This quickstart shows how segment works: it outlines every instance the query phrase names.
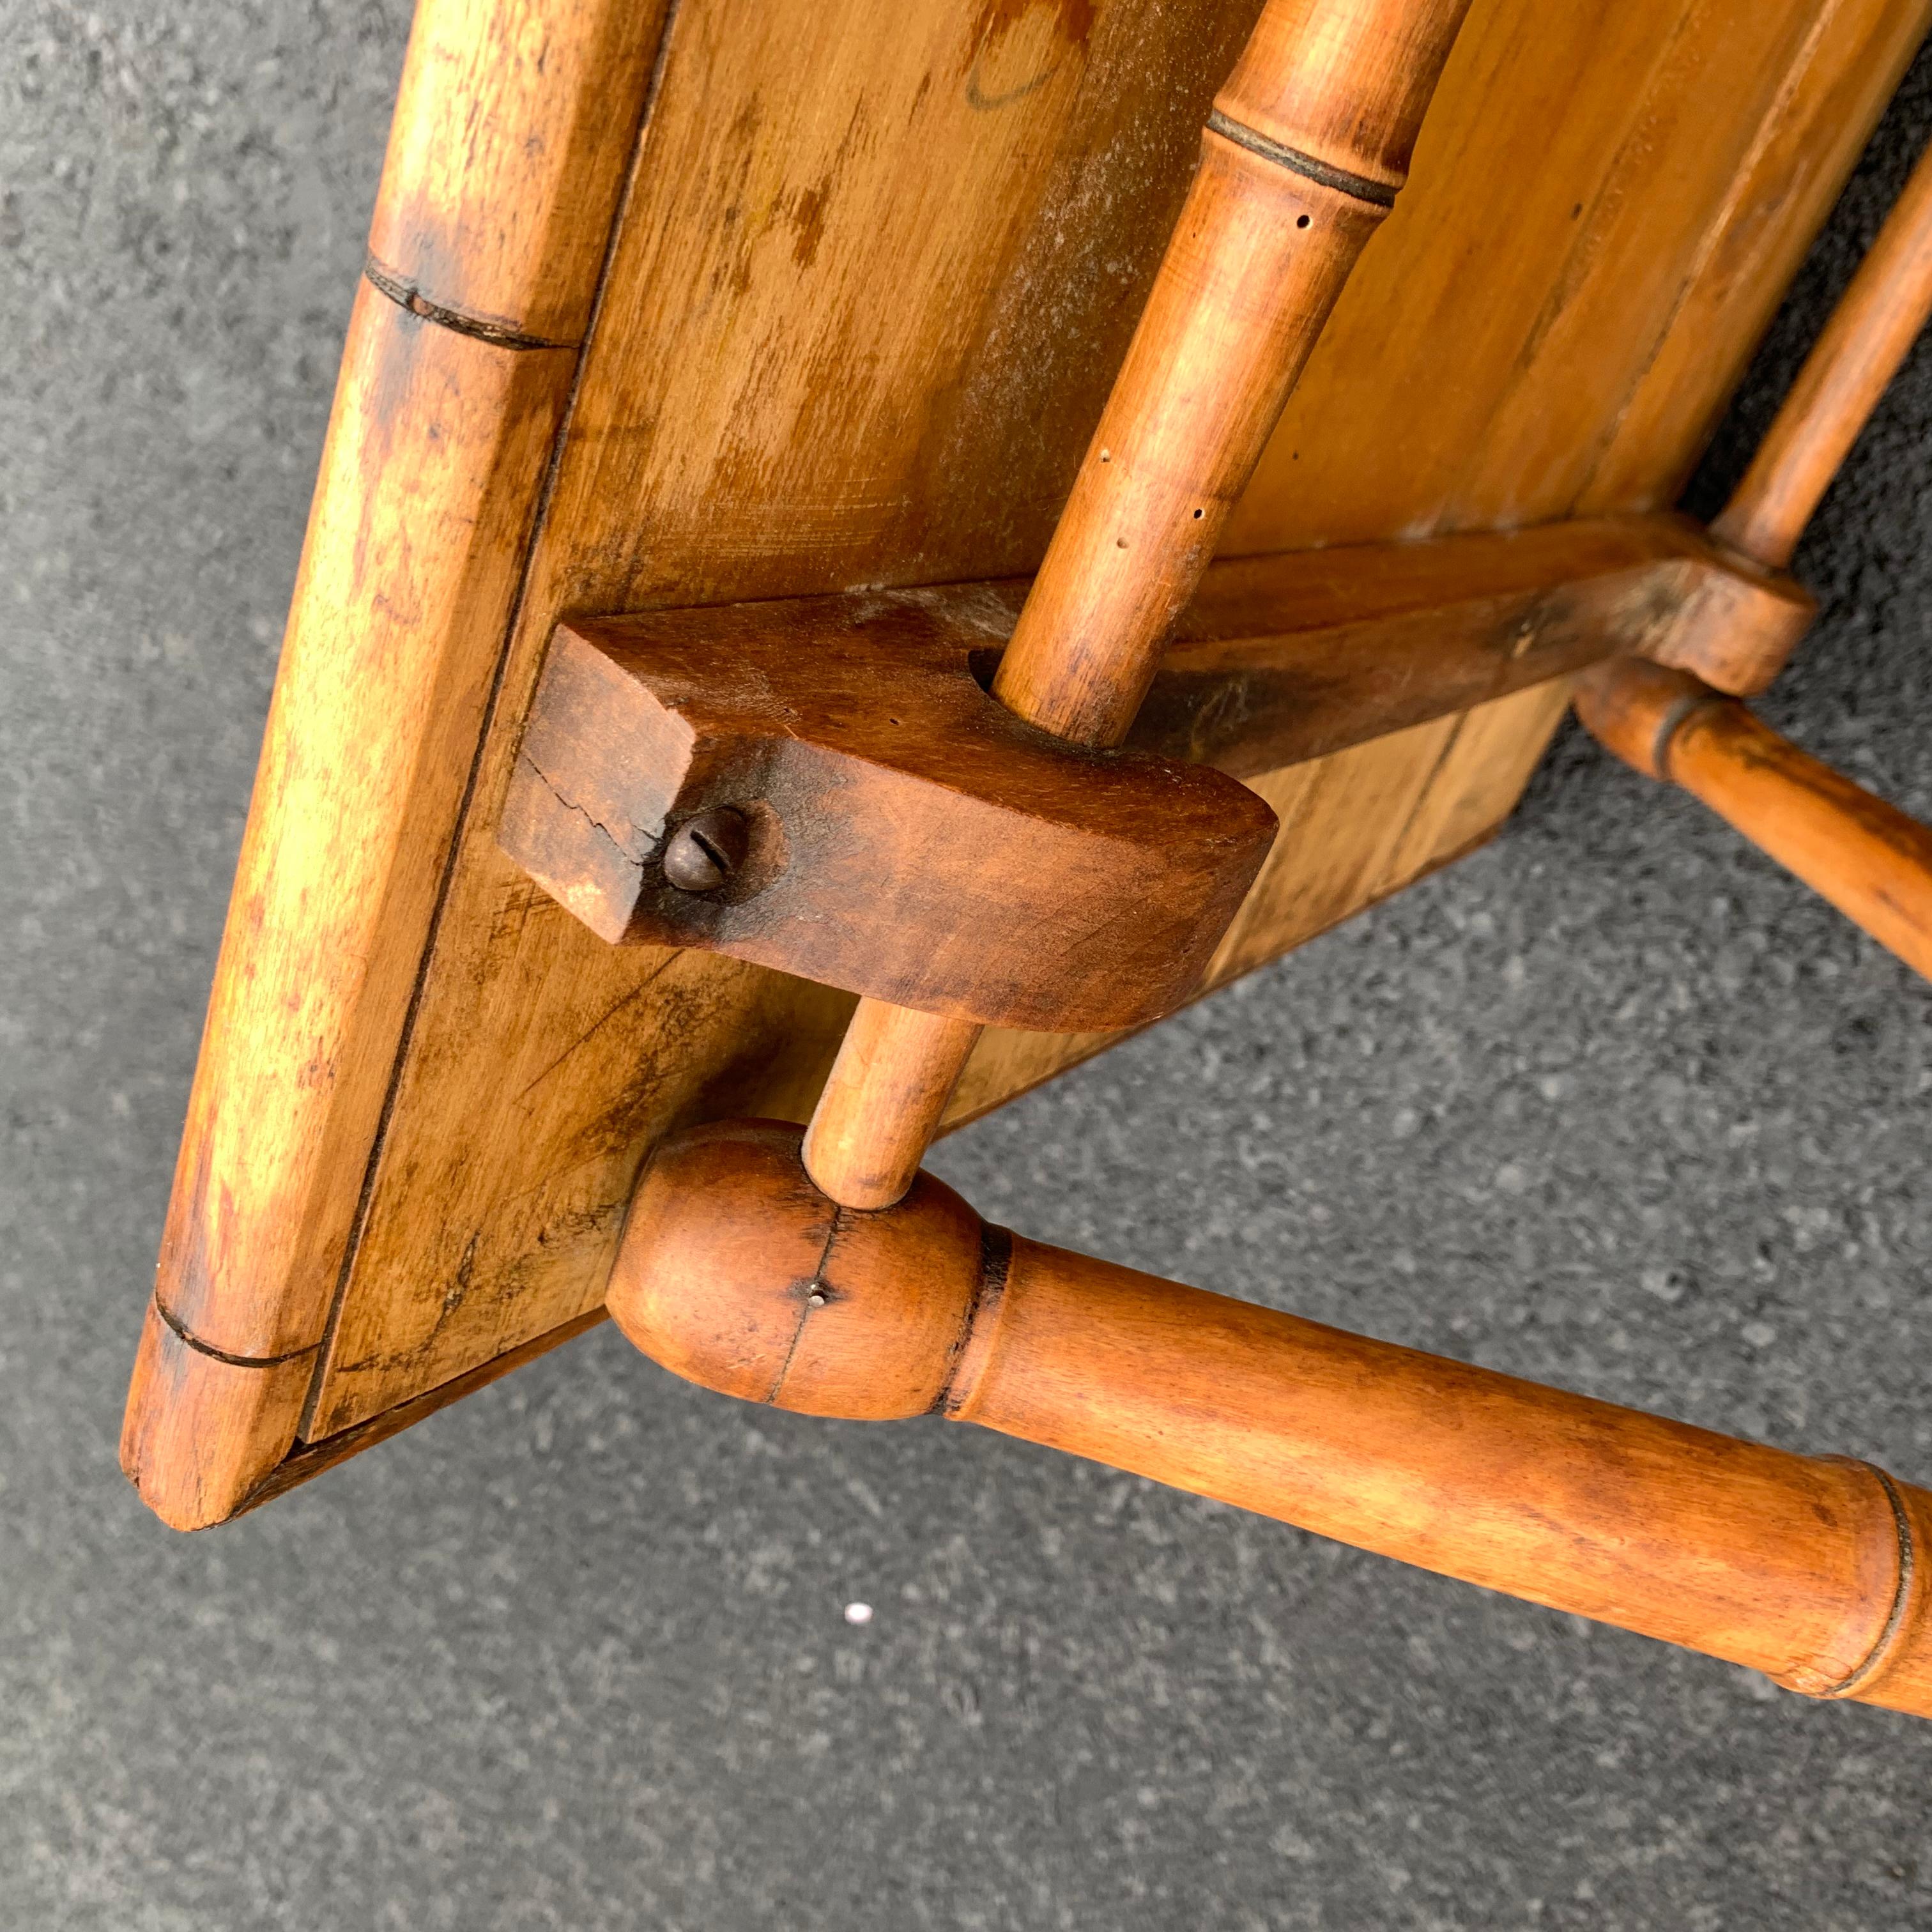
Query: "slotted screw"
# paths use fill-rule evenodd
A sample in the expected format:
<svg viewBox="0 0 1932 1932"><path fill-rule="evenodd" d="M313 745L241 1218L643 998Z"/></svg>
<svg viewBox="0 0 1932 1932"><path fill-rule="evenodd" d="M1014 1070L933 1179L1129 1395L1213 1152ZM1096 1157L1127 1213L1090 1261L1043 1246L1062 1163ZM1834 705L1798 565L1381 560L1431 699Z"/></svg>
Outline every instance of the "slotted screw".
<svg viewBox="0 0 1932 1932"><path fill-rule="evenodd" d="M662 866L666 880L676 889L694 894L716 891L729 883L744 863L749 845L749 826L744 814L730 807L717 807L700 812L679 826L670 836L663 853Z"/></svg>

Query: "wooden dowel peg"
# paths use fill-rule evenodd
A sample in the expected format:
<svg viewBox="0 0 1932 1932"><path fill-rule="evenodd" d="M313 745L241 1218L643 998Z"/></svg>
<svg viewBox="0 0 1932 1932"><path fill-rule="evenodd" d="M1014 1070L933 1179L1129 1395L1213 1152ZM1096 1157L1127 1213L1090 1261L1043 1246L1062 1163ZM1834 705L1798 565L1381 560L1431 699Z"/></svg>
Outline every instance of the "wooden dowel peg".
<svg viewBox="0 0 1932 1932"><path fill-rule="evenodd" d="M860 1000L813 1114L806 1142L806 1161L814 1180L829 1195L851 1208L887 1208L900 1198L923 1160L982 1029L978 1025L920 1012L867 997Z"/></svg>
<svg viewBox="0 0 1932 1932"><path fill-rule="evenodd" d="M1807 360L1731 501L1711 526L1715 537L1760 563L1778 568L1789 563L1805 526L1932 310L1932 148L1922 159Z"/></svg>
<svg viewBox="0 0 1932 1932"><path fill-rule="evenodd" d="M979 1024L867 998L856 1007L804 1141L803 1159L812 1174L837 1176L842 1204L859 1210L884 1208L900 1199L912 1183L982 1028Z"/></svg>
<svg viewBox="0 0 1932 1932"><path fill-rule="evenodd" d="M1932 831L1802 750L1762 724L1744 706L1684 673L1625 658L1586 673L1576 692L1577 715L1601 742L1636 770L1687 790L1920 974L1932 979Z"/></svg>
<svg viewBox="0 0 1932 1932"><path fill-rule="evenodd" d="M798 1130L766 1122L704 1127L662 1148L641 1185L609 1292L609 1310L626 1335L666 1368L724 1394L808 1414L872 1420L938 1414L1098 1460L1445 1574L1728 1659L1799 1691L1932 1716L1932 1496L1859 1462L1798 1455L1341 1331L988 1228L956 1194L925 1174L891 1210L852 1214L815 1189L800 1160Z"/></svg>
<svg viewBox="0 0 1932 1932"><path fill-rule="evenodd" d="M1124 364L993 686L994 695L1027 722L1082 745L1115 746L1127 735L1171 626L1199 584L1228 510L1248 479L1360 250L1391 205L1468 0L1270 0L1204 131L1202 160ZM972 1046L964 1031L901 1028L901 1042L922 1036L930 1060L915 1068L907 1051L889 1057L896 1084L890 1092L868 1085L875 1054L842 1055L822 1106L838 1114L841 1131L812 1133L807 1158L819 1186L848 1205L874 1204L878 1177L916 1168ZM863 1004L858 1016L870 1036L892 1030Z"/></svg>

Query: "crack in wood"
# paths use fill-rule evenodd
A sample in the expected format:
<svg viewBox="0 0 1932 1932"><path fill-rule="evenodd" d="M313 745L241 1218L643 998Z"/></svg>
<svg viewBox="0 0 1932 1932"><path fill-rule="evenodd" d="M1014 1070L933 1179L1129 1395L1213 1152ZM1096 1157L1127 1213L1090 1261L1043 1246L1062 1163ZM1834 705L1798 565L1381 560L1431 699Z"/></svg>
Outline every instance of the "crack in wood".
<svg viewBox="0 0 1932 1932"><path fill-rule="evenodd" d="M508 326L434 302L406 279L392 272L371 256L365 259L364 273L368 283L385 296L417 316L456 332L498 346L517 350L576 349L580 344L548 338L518 331Z"/></svg>

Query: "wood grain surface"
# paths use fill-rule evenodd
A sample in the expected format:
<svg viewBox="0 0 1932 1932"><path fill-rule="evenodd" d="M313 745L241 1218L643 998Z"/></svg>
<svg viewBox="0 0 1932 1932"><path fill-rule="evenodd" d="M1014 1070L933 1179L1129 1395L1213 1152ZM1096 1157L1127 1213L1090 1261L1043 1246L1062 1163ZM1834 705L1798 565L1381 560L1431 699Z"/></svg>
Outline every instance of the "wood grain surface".
<svg viewBox="0 0 1932 1932"><path fill-rule="evenodd" d="M994 686L994 694L1030 722L1076 742L1109 746L1126 737L1172 626L1190 599L1364 249L1391 208L1469 0L1270 0L1211 111L1196 172L1118 375L1090 439Z"/></svg>
<svg viewBox="0 0 1932 1932"><path fill-rule="evenodd" d="M982 1022L932 1014L890 1001L862 998L854 1012L813 1108L802 1145L807 1172L838 1176L842 1204L866 1211L888 1207L903 1198L915 1176L933 1124L943 1120L982 1034ZM1119 1036L1104 1030L1091 1036L1103 1043ZM1057 1032L1037 1036L1059 1040L1070 1036Z"/></svg>
<svg viewBox="0 0 1932 1932"><path fill-rule="evenodd" d="M276 711L348 713L386 746L364 790L326 770L314 822L339 826L322 892L354 908L348 928L256 913L247 859L194 1107L162 1294L192 1332L242 1358L315 1350L300 1439L316 1445L580 1325L596 1308L640 1162L670 1127L734 1111L805 1118L851 1001L716 956L605 949L532 887L495 846L503 793L544 645L559 616L1021 576L1038 564L1188 187L1202 118L1258 11L1252 0L975 6L898 0L885 32L875 1L682 0L660 46L600 68L600 117L556 107L580 160L553 177L578 214L533 225L506 280L437 280L432 253L388 265L435 307L472 300L520 336L568 339L570 305L533 307L528 262L587 262L613 182L605 132L650 105L584 352L514 347L395 305L358 320ZM1670 502L1927 20L1927 0L1658 0L1613 10L1476 0L1400 204L1370 245L1222 539L1237 556L1659 507ZM1303 797L1342 843L1266 874L1226 946L1248 964L1494 829L1556 719L1549 686L1257 784L1274 805ZM404 484L402 458L370 472L377 338L400 327L446 336L506 398L467 448L453 541L380 573L315 561ZM985 1036L952 1104L963 1118L1083 1048L996 1030ZM532 11L595 46L620 10L555 2ZM422 190L452 205L417 232L464 232L464 170ZM272 851L280 780L265 776L249 851ZM243 1499L202 1485L170 1520L214 1521ZM292 1010L277 1000L340 970L348 988ZM371 664L407 670L406 692L381 697ZM410 500L433 518L446 500L420 484ZM268 1438L230 1471L278 1460Z"/></svg>
<svg viewBox="0 0 1932 1932"><path fill-rule="evenodd" d="M1114 746L1127 736L1174 622L1192 596L1295 382L1366 243L1385 215L1468 0L1269 0L1204 129L1200 160L1121 367L994 680L992 695L1026 723L1080 746ZM888 1205L916 1174L974 1042L926 1030L921 1036L951 1061L920 1070L870 1051L841 1052L829 1074L805 1143L806 1168L831 1197L856 1208ZM862 1003L856 1020L868 1042L878 1030ZM819 1132L820 1114L844 1124L837 1136ZM1339 144L1356 169L1330 158Z"/></svg>
<svg viewBox="0 0 1932 1932"><path fill-rule="evenodd" d="M698 946L930 1013L1038 1028L1129 1027L1159 1018L1187 999L1274 842L1274 818L1250 790L1211 766L1141 749L1075 747L1024 724L974 676L970 633L946 620L978 600L806 598L560 625L525 730L499 834L504 850L603 940L630 946ZM687 891L667 856L683 826L724 812L742 849L729 878Z"/></svg>
<svg viewBox="0 0 1932 1932"><path fill-rule="evenodd" d="M418 0L369 242L371 274L407 304L461 330L523 344L577 345L586 333L620 193L632 158L667 0Z"/></svg>
<svg viewBox="0 0 1932 1932"><path fill-rule="evenodd" d="M532 703L498 833L503 850L599 937L613 944L700 946L923 1010L1010 1025L1074 1030L1142 1024L1191 994L1272 834L1251 796L1175 762L1250 778L1442 718L1628 651L1658 652L1697 614L1722 605L1744 631L1757 604L1807 618L1810 602L1714 548L1688 519L1658 514L1224 562L1206 572L1122 750L1060 748L986 695L1030 594L1019 581L757 602L560 624ZM678 826L728 812L740 844L732 876L686 891L670 875ZM1204 897L1228 862L1240 866L1238 890Z"/></svg>
<svg viewBox="0 0 1932 1932"><path fill-rule="evenodd" d="M416 20L374 231L383 254L357 292L176 1175L142 1365L131 1394L123 1459L146 1498L167 1519L191 1526L226 1514L247 1486L224 1491L206 1471L260 1472L287 1452L301 1407L284 1400L291 1354L310 1351L303 1378L311 1387L448 861L579 353L551 341L580 333L594 294L658 38L655 11L615 0L516 8L483 0L425 0ZM146 1372L170 1324L230 1360L167 1392Z"/></svg>
<svg viewBox="0 0 1932 1932"><path fill-rule="evenodd" d="M1772 567L1789 563L1802 533L1879 400L1932 314L1932 153L1922 157L1850 287L1821 334L1732 500L1712 526L1714 536L1746 555Z"/></svg>

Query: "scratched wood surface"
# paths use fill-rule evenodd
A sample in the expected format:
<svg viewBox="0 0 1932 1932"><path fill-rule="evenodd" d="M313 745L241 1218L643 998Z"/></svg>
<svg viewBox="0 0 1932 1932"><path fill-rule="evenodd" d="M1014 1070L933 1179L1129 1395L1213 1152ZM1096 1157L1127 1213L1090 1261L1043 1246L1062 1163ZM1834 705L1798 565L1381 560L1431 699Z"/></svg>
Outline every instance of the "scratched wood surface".
<svg viewBox="0 0 1932 1932"><path fill-rule="evenodd" d="M492 694L472 732L480 752L413 836L448 859L435 903L394 929L406 988L343 1022L355 1065L386 1066L380 1107L325 1112L328 1184L313 1188L304 1262L201 1226L230 1256L203 1273L250 1301L237 1354L312 1354L294 1463L310 1468L595 1312L639 1162L671 1126L734 1111L806 1118L850 1000L714 956L605 949L516 872L494 839L520 721L556 616L1024 574L1039 560L1189 179L1202 116L1256 12L1256 0L901 0L683 1L646 50L584 8L585 44L616 47L641 131L563 428L548 456L496 481L536 522L507 627L474 622L448 648ZM1648 0L1617 9L1476 0L1396 211L1372 244L1222 543L1232 555L1520 524L1671 502L1924 26L1930 0ZM1291 828L1216 962L1216 979L1248 969L1479 842L1509 812L1561 709L1546 688L1256 781ZM1104 1042L989 1031L965 1076L953 1118L978 1114ZM606 146L553 111L581 152L571 208L518 262L563 248L586 287L584 206L614 192ZM576 308L512 294L485 304L544 343L568 334ZM254 1482L288 1450L286 1402L278 1394L250 1469ZM410 292L406 222L391 222L388 280ZM213 1520L242 1499L214 1486L184 1513Z"/></svg>
<svg viewBox="0 0 1932 1932"><path fill-rule="evenodd" d="M556 608L711 602L1024 569L1039 552L1122 344L1117 334L1163 236L1216 68L1190 33L1192 85L1165 85L1174 54L1124 8L1040 8L986 15L939 4L907 10L882 57L856 4L817 10L700 5L681 10L506 680L505 710L518 716ZM1417 153L1412 188L1369 256L1237 521L1232 547L1253 550L1561 516L1576 506L1730 208L1731 193L1821 24L1849 23L1850 8L1751 4L1598 10L1492 6L1474 20ZM712 1102L718 1076L680 1036L710 1027L728 1044L743 1102L796 1116L829 1030L822 998L801 1030L784 988L684 955L642 963L600 948L514 874L491 836L511 736L502 730L482 778L309 1433L328 1434L594 1303L638 1161L659 1124ZM1354 759L1332 825L1399 816L1442 752L1438 726ZM1695 454L1678 426L1708 409L1660 424L1643 486L1667 493ZM1096 242L1096 224L1134 266L1114 284L1054 256ZM1320 838L1295 842L1319 880L1372 872ZM1692 372L1719 395L1749 343ZM984 1106L998 1088L996 1045L974 1076ZM1288 867L1270 890L1292 902L1310 894ZM1168 123L1160 148L1136 126L1157 106ZM1507 774L1488 800L1492 823L1514 800ZM1218 10L1231 46L1247 10ZM1068 331L1090 345L1084 367L1064 352ZM653 168L653 151L709 164ZM886 260L895 299L874 298ZM921 163L943 148L961 172Z"/></svg>

